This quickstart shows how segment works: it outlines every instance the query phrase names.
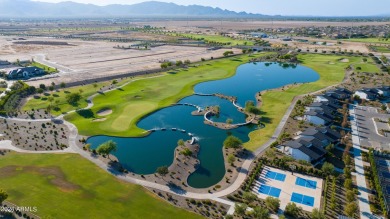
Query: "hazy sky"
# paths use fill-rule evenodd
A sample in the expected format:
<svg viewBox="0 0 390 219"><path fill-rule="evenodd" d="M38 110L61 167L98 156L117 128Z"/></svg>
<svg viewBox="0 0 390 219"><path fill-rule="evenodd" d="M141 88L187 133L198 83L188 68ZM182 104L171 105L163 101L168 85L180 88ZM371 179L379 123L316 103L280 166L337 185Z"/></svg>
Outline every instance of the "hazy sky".
<svg viewBox="0 0 390 219"><path fill-rule="evenodd" d="M390 15L390 0L160 0L158 1L169 2L185 5L195 4L216 7L236 11L242 11L272 15L309 15L332 16L352 16L379 15L387 14L385 15ZM91 3L99 5L116 4L132 4L146 1L144 0L70 0L72 1L82 3ZM40 0L38 1L51 2L60 2L65 0Z"/></svg>

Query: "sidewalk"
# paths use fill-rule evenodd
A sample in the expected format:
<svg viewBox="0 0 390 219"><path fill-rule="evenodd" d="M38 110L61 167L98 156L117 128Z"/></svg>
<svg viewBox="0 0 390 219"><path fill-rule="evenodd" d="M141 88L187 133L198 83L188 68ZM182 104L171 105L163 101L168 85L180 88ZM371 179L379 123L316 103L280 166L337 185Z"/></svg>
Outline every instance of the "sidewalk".
<svg viewBox="0 0 390 219"><path fill-rule="evenodd" d="M352 134L353 150L355 167L356 173L355 173L358 190L359 191L358 198L358 204L360 211L360 218L366 218L370 219L374 218L378 218L377 216L373 215L370 209L368 195L368 190L367 186L364 173L363 162L361 153L362 149L360 147L359 128L357 124L355 112L355 108L354 104L349 106L349 111L351 123Z"/></svg>

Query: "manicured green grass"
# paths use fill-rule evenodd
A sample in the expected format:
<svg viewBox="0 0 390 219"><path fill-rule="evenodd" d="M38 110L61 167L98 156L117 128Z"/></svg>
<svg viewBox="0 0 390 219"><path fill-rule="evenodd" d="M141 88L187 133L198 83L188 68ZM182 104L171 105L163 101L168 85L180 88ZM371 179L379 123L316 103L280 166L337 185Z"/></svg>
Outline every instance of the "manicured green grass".
<svg viewBox="0 0 390 219"><path fill-rule="evenodd" d="M343 39L343 41L360 42L366 43L370 43L377 44L375 43L382 44L390 44L390 40L385 40L382 38L353 38L351 39Z"/></svg>
<svg viewBox="0 0 390 219"><path fill-rule="evenodd" d="M78 155L68 154L21 154L13 153L1 157L0 162L0 188L4 189L9 195L7 200L20 206L35 206L39 211L35 213L42 218L152 218L202 218L195 214L176 207L161 200L155 195L140 186L120 181L111 175Z"/></svg>
<svg viewBox="0 0 390 219"><path fill-rule="evenodd" d="M54 115L60 115L61 113L65 113L74 110L86 107L87 105L87 98L95 93L105 86L109 86L113 81L107 81L103 82L96 83L96 87L92 84L85 85L68 88L60 89L57 91L47 92L44 94L38 95L34 95L40 97L36 99L34 98L30 99L22 108L23 111L29 111L33 109L37 110L38 109L46 109L51 104L52 104L53 108L50 112ZM70 105L66 100L66 95L70 93L76 93L76 92L81 94L82 98L78 103L74 105ZM120 86L132 80L133 79L125 79L118 82L115 86ZM54 98L54 101L51 103L48 100L50 96ZM151 77L149 76L139 76L136 78ZM55 102L57 99L59 102L57 105ZM79 92L81 88L81 93ZM54 109L57 107L59 109Z"/></svg>
<svg viewBox="0 0 390 219"><path fill-rule="evenodd" d="M59 104L57 104L53 101L52 105L58 107L60 110L52 110L51 113L55 115L59 115L63 112L68 112L79 108L83 108L87 106L86 98L92 95L98 91L102 87L111 84L111 82L101 82L103 83L98 83L96 89L92 84L81 86L69 88L61 89L58 91L48 92L47 94L37 95L41 98L38 99L32 98L23 106L22 110L27 111L34 109L46 109L50 104L48 97L50 96L59 101ZM69 93L73 93L80 92L80 88L82 90L81 94L83 98L75 105L70 105L66 100L66 95Z"/></svg>
<svg viewBox="0 0 390 219"><path fill-rule="evenodd" d="M377 52L386 53L390 53L390 47L380 46L371 46L371 48L372 48Z"/></svg>
<svg viewBox="0 0 390 219"><path fill-rule="evenodd" d="M93 101L95 104L91 111L83 111L70 114L64 118L76 125L80 134L89 136L96 135L129 136L141 136L147 134L135 125L142 117L160 108L168 106L193 93L193 86L201 82L220 79L234 75L236 68L240 65L245 63L254 56L242 55L242 56L204 62L200 66L187 69L181 69L174 72L163 74L165 76L136 81L127 85L120 90L116 90L96 97ZM97 122L93 120L100 117L96 115L98 111L105 108L109 108L113 110L112 114L105 116L106 120ZM270 53L263 53L256 56L264 55Z"/></svg>
<svg viewBox="0 0 390 219"><path fill-rule="evenodd" d="M304 84L297 87L293 87L284 91L273 91L267 92L262 96L263 104L261 110L263 114L262 122L266 125L264 129L254 131L249 134L250 141L244 144L245 147L250 150L255 150L270 139L281 120L291 103L294 97L303 94L309 93L339 83L343 80L345 73L345 68L351 64L356 65L361 65L362 59L361 57L348 57L328 55L312 54L303 54L298 57L302 65L309 67L316 71L320 75L320 79L316 82ZM366 64L365 68L376 68L376 66L372 64ZM349 62L339 62L344 58L349 59Z"/></svg>
<svg viewBox="0 0 390 219"><path fill-rule="evenodd" d="M206 41L211 41L225 44L229 43L229 45L251 45L255 44L253 42L249 40L235 39L232 38L219 35L215 35L189 34L180 34L180 36L196 39L203 39Z"/></svg>
<svg viewBox="0 0 390 219"><path fill-rule="evenodd" d="M354 63L353 65L355 69L355 71L360 72L380 73L381 71L376 65L372 59L371 58L367 58L367 62L363 62L362 59L358 60L354 60L353 58ZM361 70L356 69L358 68L359 66Z"/></svg>
<svg viewBox="0 0 390 219"><path fill-rule="evenodd" d="M32 62L31 65L42 69L48 73L49 74L58 72L58 70L56 69L45 65L37 62Z"/></svg>

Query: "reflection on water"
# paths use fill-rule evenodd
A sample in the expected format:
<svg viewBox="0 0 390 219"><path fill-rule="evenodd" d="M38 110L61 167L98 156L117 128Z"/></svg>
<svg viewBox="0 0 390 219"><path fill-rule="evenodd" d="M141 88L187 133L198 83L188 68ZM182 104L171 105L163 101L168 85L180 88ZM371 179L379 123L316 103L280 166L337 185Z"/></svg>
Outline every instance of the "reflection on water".
<svg viewBox="0 0 390 219"><path fill-rule="evenodd" d="M88 139L93 148L110 139L118 143L118 149L114 154L125 167L131 171L140 174L147 174L154 173L157 167L171 164L173 160L174 150L179 139L187 140L191 138L189 133L199 138L200 150L199 154L200 166L188 179L188 185L198 188L208 187L217 183L223 178L225 171L222 150L222 143L229 133L245 141L249 141L248 134L257 127L253 125L242 127L232 130L223 130L204 124L203 116L192 116L191 112L197 109L195 107L178 105L159 110L139 121L138 126L146 130L157 128L166 128L166 131L157 131L143 138L119 138L107 136L95 136ZM244 64L237 68L237 72L233 77L221 80L205 82L197 85L194 89L196 93L210 94L219 93L237 97L239 106L244 106L246 101L250 100L255 101L255 93L265 90L275 88L294 83L302 83L315 81L319 79L319 75L311 69L298 65L285 65L281 63L269 63L260 62ZM219 105L221 112L219 117L212 117L212 121L224 122L228 119L232 119L236 123L245 122L245 115L239 112L229 101L213 96L201 96L193 95L183 99L178 103L188 103L197 105L202 107ZM184 129L185 133L178 130L172 132L171 128Z"/></svg>

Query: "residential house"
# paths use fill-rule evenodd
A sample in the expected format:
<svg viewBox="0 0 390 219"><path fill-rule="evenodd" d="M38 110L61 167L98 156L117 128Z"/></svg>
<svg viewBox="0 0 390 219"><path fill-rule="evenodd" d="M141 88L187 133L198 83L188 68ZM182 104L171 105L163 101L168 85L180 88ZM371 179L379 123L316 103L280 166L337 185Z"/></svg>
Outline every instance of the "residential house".
<svg viewBox="0 0 390 219"><path fill-rule="evenodd" d="M378 91L375 89L368 88L364 88L364 89L359 90L354 93L354 95L359 97L360 99L369 100L375 100L378 96Z"/></svg>
<svg viewBox="0 0 390 219"><path fill-rule="evenodd" d="M316 96L316 99L315 97L314 102L327 102L335 104L338 104L339 101L336 99L330 94L324 93L326 94Z"/></svg>
<svg viewBox="0 0 390 219"><path fill-rule="evenodd" d="M10 79L28 78L36 76L42 75L46 72L42 69L37 67L26 67L22 68L19 68L11 70L7 73L7 78Z"/></svg>
<svg viewBox="0 0 390 219"><path fill-rule="evenodd" d="M0 65L10 65L11 63L5 60L0 60Z"/></svg>
<svg viewBox="0 0 390 219"><path fill-rule="evenodd" d="M314 128L318 131L319 131L324 134L328 137L332 139L332 143L336 142L341 138L341 134L338 132L328 127L318 127Z"/></svg>
<svg viewBox="0 0 390 219"><path fill-rule="evenodd" d="M306 161L314 164L322 160L324 156L326 153L326 151L322 146L321 142L317 142L319 141L315 139L309 140L301 139L297 139L295 140L289 141L282 145L283 146L287 148L287 154L293 157L294 159L299 160L304 160Z"/></svg>
<svg viewBox="0 0 390 219"><path fill-rule="evenodd" d="M390 95L390 86L381 86L383 87L376 88L377 92L380 96L387 97L389 97Z"/></svg>
<svg viewBox="0 0 390 219"><path fill-rule="evenodd" d="M346 99L351 97L352 93L352 92L344 88L336 88L338 89L331 90L325 93L329 94L335 98L335 99L342 100Z"/></svg>
<svg viewBox="0 0 390 219"><path fill-rule="evenodd" d="M335 134L335 131L331 132L329 128L325 128L325 130L321 128L308 128L300 134L300 138L301 138L307 141L311 141L314 139L316 139L321 142L322 146L325 147L329 145L330 144L337 144L340 138L340 136Z"/></svg>
<svg viewBox="0 0 390 219"><path fill-rule="evenodd" d="M259 32L253 32L249 34L252 36L250 37L257 38L266 38L269 36L265 33Z"/></svg>
<svg viewBox="0 0 390 219"><path fill-rule="evenodd" d="M327 125L333 122L334 118L333 114L332 116L332 111L327 108L323 107L322 110L311 110L304 113L304 120L310 123L312 123L316 125Z"/></svg>
<svg viewBox="0 0 390 219"><path fill-rule="evenodd" d="M324 111L331 111L336 112L339 107L338 105L328 102L313 102L313 103L306 107L306 111L314 110L318 110L320 111L324 109L326 110Z"/></svg>

